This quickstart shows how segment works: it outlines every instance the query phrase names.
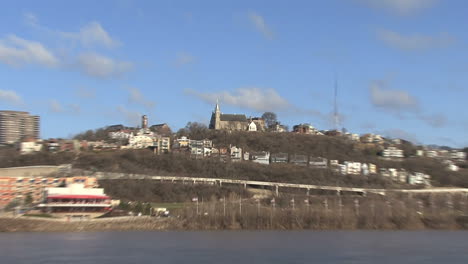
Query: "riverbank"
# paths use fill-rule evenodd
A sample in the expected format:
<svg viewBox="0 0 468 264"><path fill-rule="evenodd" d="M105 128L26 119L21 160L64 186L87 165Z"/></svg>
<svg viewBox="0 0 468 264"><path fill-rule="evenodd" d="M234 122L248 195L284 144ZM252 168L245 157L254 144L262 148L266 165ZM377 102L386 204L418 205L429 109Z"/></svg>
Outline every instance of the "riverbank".
<svg viewBox="0 0 468 264"><path fill-rule="evenodd" d="M260 225L254 227L243 222L232 221L228 219L222 223L209 221L208 218L201 217L193 219L160 218L145 216L139 217L123 217L96 219L83 221L69 222L57 219L49 219L30 217L22 217L12 218L8 217L0 218L0 232L80 232L103 231L164 231L177 230L181 231L186 230L468 230L468 217L460 217L454 221L449 223L445 222L435 222L436 219L420 218L420 224L404 225L369 225L361 226L344 224L340 224L332 219L324 219L320 224L304 226L297 222L291 225L276 225L272 226L264 225Z"/></svg>
<svg viewBox="0 0 468 264"><path fill-rule="evenodd" d="M0 232L70 232L93 231L119 231L142 230L166 230L177 229L177 221L172 221L172 219L164 218L166 219L144 216L139 217L122 217L110 218L96 219L84 221L69 222L57 219L49 219L30 217L4 218L0 218Z"/></svg>

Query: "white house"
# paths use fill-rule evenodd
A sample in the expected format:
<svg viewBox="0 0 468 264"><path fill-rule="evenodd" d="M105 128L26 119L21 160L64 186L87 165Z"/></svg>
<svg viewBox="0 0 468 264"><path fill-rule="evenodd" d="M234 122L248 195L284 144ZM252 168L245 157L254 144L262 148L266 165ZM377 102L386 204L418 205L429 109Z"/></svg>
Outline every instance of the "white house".
<svg viewBox="0 0 468 264"><path fill-rule="evenodd" d="M388 158L402 158L404 157L403 150L399 149L395 147L389 147L383 151L383 157Z"/></svg>
<svg viewBox="0 0 468 264"><path fill-rule="evenodd" d="M129 142L128 146L131 148L137 149L146 148L153 146L154 146L154 141L152 137L145 135L136 135L138 136L133 136L129 138Z"/></svg>
<svg viewBox="0 0 468 264"><path fill-rule="evenodd" d="M252 121L251 121L248 126L248 131L257 131L257 125Z"/></svg>
<svg viewBox="0 0 468 264"><path fill-rule="evenodd" d="M20 146L20 150L21 154L26 154L34 152L37 152L41 150L43 145L42 144L35 141L24 141L26 142L21 142Z"/></svg>
<svg viewBox="0 0 468 264"><path fill-rule="evenodd" d="M251 153L250 155L250 159L254 162L262 164L266 164L267 165L269 164L270 154L269 152L263 151L262 152L256 153Z"/></svg>

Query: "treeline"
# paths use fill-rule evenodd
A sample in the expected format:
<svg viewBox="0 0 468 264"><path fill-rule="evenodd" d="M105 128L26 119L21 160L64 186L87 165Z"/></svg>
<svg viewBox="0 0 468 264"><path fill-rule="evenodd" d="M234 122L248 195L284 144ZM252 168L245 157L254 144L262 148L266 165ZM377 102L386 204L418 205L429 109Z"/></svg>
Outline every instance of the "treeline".
<svg viewBox="0 0 468 264"><path fill-rule="evenodd" d="M239 195L233 194L220 199L215 197L202 203L189 203L183 209L173 210L172 215L182 222L177 225L184 229L312 229L316 230L327 229L346 229L350 230L359 229L468 229L467 204L466 196L449 196L403 197L381 196L360 197L348 196L296 196L286 195L272 199L249 199Z"/></svg>
<svg viewBox="0 0 468 264"><path fill-rule="evenodd" d="M43 152L27 155L20 155L18 151L14 148L9 148L4 147L0 149L0 168L9 167L31 166L40 165L55 165L66 164L71 163L76 155L74 153L68 152L57 153Z"/></svg>
<svg viewBox="0 0 468 264"><path fill-rule="evenodd" d="M93 130L88 130L84 132L78 134L73 137L73 139L79 140L94 141L100 141L104 140L107 141L111 140L108 134L110 132L105 128L101 128Z"/></svg>
<svg viewBox="0 0 468 264"><path fill-rule="evenodd" d="M238 194L245 198L249 198L253 195L242 187L236 186L226 186L220 187L201 184L196 185L188 184L183 184L161 183L150 180L100 180L99 183L100 187L105 189L105 192L112 197L124 201L132 201L148 203L149 202L154 202L159 203L163 202L180 203L190 201L192 198L199 197L201 202L204 199L208 200L214 197L219 198L224 197L228 197L233 194Z"/></svg>

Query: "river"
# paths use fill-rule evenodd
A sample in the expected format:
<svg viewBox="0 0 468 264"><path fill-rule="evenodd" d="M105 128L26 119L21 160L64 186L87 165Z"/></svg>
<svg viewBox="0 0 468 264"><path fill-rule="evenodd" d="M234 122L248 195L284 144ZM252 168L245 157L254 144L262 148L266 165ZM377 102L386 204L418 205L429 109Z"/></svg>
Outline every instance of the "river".
<svg viewBox="0 0 468 264"><path fill-rule="evenodd" d="M210 231L204 232L168 231L166 232L86 232L64 233L0 233L0 263L8 264L21 263L65 263L69 264L78 263L82 264L93 263L131 264L136 263L189 263L193 264L222 263L282 263L390 263L394 264L407 263L422 263L426 264L437 263L468 263L468 232L464 231Z"/></svg>

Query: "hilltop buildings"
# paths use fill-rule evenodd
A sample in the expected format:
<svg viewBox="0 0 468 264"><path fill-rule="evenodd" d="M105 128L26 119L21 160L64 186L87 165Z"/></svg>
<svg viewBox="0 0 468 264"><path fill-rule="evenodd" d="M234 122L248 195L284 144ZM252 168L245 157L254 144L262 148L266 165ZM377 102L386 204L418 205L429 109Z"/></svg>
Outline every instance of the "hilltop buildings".
<svg viewBox="0 0 468 264"><path fill-rule="evenodd" d="M209 126L210 129L220 130L243 131L265 131L265 123L263 119L257 117L248 119L244 114L225 114L221 113L220 108L218 103L217 103L213 112L211 118Z"/></svg>
<svg viewBox="0 0 468 264"><path fill-rule="evenodd" d="M0 111L0 144L13 144L25 139L39 139L40 117L31 115L27 112L17 111Z"/></svg>

